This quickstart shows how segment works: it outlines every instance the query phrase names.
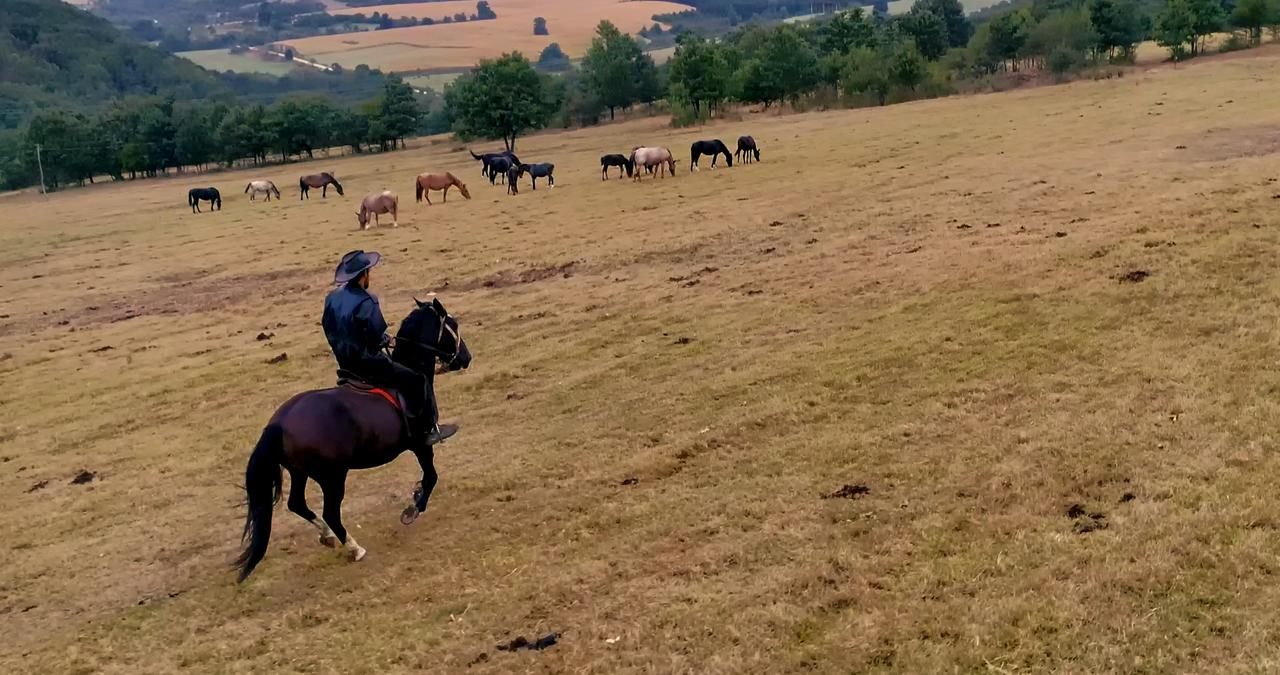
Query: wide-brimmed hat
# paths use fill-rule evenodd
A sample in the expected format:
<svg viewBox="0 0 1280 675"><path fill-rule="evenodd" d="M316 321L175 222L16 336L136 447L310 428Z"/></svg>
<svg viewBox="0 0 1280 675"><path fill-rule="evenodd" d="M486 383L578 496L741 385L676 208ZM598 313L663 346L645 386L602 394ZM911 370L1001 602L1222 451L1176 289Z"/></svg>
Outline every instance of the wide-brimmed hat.
<svg viewBox="0 0 1280 675"><path fill-rule="evenodd" d="M346 283L356 278L365 271L377 265L380 261L381 255L376 252L367 252L360 250L355 250L344 255L335 270L335 283L341 284Z"/></svg>

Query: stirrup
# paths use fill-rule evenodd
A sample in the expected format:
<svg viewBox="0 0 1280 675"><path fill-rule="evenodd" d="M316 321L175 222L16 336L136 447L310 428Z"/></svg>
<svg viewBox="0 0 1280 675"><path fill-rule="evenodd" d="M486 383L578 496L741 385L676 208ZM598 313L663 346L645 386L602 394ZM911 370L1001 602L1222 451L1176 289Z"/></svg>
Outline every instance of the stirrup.
<svg viewBox="0 0 1280 675"><path fill-rule="evenodd" d="M458 432L458 426L453 424L439 424L427 434L425 442L428 447L443 443Z"/></svg>

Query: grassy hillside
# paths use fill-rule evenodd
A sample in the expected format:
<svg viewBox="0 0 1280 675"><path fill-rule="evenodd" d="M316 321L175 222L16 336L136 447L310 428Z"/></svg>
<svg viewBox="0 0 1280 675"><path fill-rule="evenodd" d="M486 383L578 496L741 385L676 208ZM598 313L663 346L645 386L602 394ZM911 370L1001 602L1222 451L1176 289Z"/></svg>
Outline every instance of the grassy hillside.
<svg viewBox="0 0 1280 675"><path fill-rule="evenodd" d="M14 128L38 109L52 107L80 109L118 96L151 94L164 91L183 99L204 98L227 89L218 77L192 63L139 43L123 34L108 21L58 0L6 0L0 4L0 108L0 128Z"/></svg>
<svg viewBox="0 0 1280 675"><path fill-rule="evenodd" d="M285 167L0 199L0 250L15 252L0 269L0 540L0 668L33 673L844 673L1276 673L1277 537L1277 320L1280 158L1274 88L1280 53L1266 49L1101 81L805 115L756 114L678 132L655 118L521 140L521 158L557 163L557 189L511 195L481 182L477 164L452 143ZM354 565L316 543L316 530L280 507L267 559L244 587L226 569L239 544L244 460L273 408L295 392L332 383L333 362L316 322L337 256L356 247L387 255L374 284L393 323L433 290L458 317L476 359L470 371L438 379L443 415L464 430L435 454L441 480L427 514L408 529L397 520L420 473L411 458L349 477L343 518L370 556ZM668 145L684 159L675 178L601 182L597 157L642 143ZM688 174L686 153L693 139L753 134L763 147L762 163ZM270 178L283 188L320 167L337 172L347 197L251 203L241 191L249 178ZM407 197L415 173L450 170L470 183L472 198L429 207ZM400 227L357 232L353 203L383 187L401 193ZM182 203L188 187L221 187L224 210L196 215ZM497 643L558 631L562 640L547 651L498 652Z"/></svg>

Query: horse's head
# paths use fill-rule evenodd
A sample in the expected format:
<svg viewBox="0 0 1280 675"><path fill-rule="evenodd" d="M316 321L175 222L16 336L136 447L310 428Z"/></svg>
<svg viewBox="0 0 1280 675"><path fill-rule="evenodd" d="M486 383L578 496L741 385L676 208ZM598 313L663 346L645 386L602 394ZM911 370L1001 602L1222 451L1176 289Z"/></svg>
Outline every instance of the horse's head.
<svg viewBox="0 0 1280 675"><path fill-rule="evenodd" d="M459 324L437 298L426 304L415 299L416 307L402 323L397 333L393 359L406 366L422 372L432 371L437 360L449 372L468 368L472 358L465 341L461 336Z"/></svg>
<svg viewBox="0 0 1280 675"><path fill-rule="evenodd" d="M626 172L628 177L633 177L635 169L634 155L626 161L625 166Z"/></svg>
<svg viewBox="0 0 1280 675"><path fill-rule="evenodd" d="M458 180L456 184L463 197L469 200L471 197L468 189L466 185Z"/></svg>
<svg viewBox="0 0 1280 675"><path fill-rule="evenodd" d="M369 211L362 206L362 208L358 211L356 213L358 220L359 226L362 228L366 227L368 222L369 216Z"/></svg>
<svg viewBox="0 0 1280 675"><path fill-rule="evenodd" d="M757 148L753 148L752 152L753 152L755 161L760 161L760 150Z"/></svg>
<svg viewBox="0 0 1280 675"><path fill-rule="evenodd" d="M342 185L338 181L335 176L331 173L325 172L327 173L322 174L328 179L329 183L333 186L340 196L344 196L344 191Z"/></svg>

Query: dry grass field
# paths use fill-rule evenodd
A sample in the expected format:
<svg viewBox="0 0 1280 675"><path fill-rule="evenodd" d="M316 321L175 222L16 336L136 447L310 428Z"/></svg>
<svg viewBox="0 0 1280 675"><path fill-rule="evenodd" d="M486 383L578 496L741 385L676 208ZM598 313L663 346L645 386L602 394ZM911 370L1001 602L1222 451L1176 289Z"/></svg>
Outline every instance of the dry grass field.
<svg viewBox="0 0 1280 675"><path fill-rule="evenodd" d="M1280 51L1102 81L872 109L789 116L756 115L680 132L655 119L521 140L522 158L557 162L560 187L511 196L481 183L475 163L449 144L322 163L0 198L0 409L0 609L6 629L0 657L4 672L631 673L1276 672L1280 528L1277 357L1280 141L1274 82ZM411 457L350 477L344 518L370 556L353 565L317 544L314 529L281 508L267 558L248 583L237 587L227 566L237 551L244 461L271 409L294 392L331 383L331 359L317 322L336 258L355 247L386 254L374 284L393 323L433 291L459 316L476 360L470 371L440 379L442 408L464 431L437 452L441 481L428 513L410 528L397 522L418 471ZM693 138L759 138L763 163L695 174L637 184L599 181L596 157L641 143L666 143L682 157ZM419 208L406 196L414 173L451 169L470 182L475 199ZM358 232L353 211L360 195L386 186L402 194L401 227ZM298 202L294 175L331 168L349 196ZM223 211L192 215L183 201L190 186L223 187ZM285 188L284 201L252 204L239 191L259 172ZM560 643L542 652L495 650L499 642L560 631Z"/></svg>
<svg viewBox="0 0 1280 675"><path fill-rule="evenodd" d="M457 24L441 24L298 39L285 42L301 54L324 63L338 63L348 68L363 64L393 72L472 67L482 59L495 58L506 52L520 51L533 60L550 43L557 42L569 56L578 57L585 53L600 20L610 20L625 32L635 32L654 23L653 15L688 10L687 5L655 0L576 0L572 2L547 2L540 0L490 0L498 19ZM333 13L389 13L393 16L428 17L437 19L460 12L475 13L476 3L469 0L348 8ZM537 36L532 33L533 19L539 16L547 18L550 36Z"/></svg>

